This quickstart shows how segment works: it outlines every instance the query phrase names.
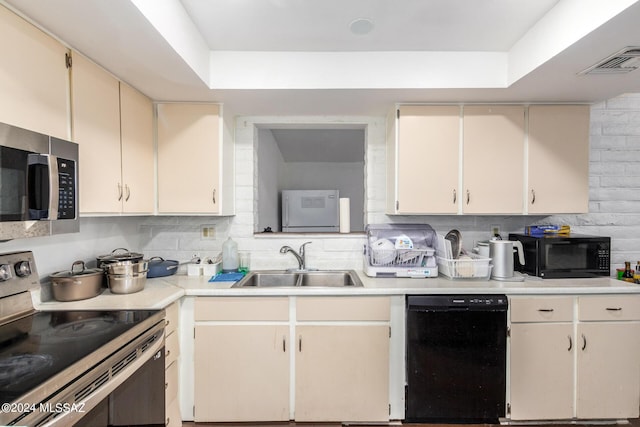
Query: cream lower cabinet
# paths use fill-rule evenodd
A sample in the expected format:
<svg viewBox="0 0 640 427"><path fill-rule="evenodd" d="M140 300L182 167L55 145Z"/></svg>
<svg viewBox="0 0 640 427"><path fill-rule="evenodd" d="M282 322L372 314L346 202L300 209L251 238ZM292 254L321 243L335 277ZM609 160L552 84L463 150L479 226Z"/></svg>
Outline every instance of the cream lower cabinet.
<svg viewBox="0 0 640 427"><path fill-rule="evenodd" d="M169 427L182 427L182 419L180 410L179 391L179 364L178 357L180 356L178 318L179 320L179 302L175 302L166 308L165 321L165 418L166 420L165 425Z"/></svg>
<svg viewBox="0 0 640 427"><path fill-rule="evenodd" d="M640 321L640 296L611 297L607 296L594 296L576 297L511 297L510 378L509 415L511 420L621 419L637 417L640 397Z"/></svg>
<svg viewBox="0 0 640 427"><path fill-rule="evenodd" d="M290 380L289 303L286 297L263 298L257 297L232 297L228 298L197 298L195 302L194 383L194 421L221 422L287 421L290 417L289 400Z"/></svg>
<svg viewBox="0 0 640 427"><path fill-rule="evenodd" d="M195 300L194 387L194 421L223 422L314 421L389 421L389 298L262 297L203 298Z"/></svg>
<svg viewBox="0 0 640 427"><path fill-rule="evenodd" d="M390 330L389 324L390 300L386 297L298 297L296 302L295 407L295 420L303 422L383 422L389 420L389 352Z"/></svg>

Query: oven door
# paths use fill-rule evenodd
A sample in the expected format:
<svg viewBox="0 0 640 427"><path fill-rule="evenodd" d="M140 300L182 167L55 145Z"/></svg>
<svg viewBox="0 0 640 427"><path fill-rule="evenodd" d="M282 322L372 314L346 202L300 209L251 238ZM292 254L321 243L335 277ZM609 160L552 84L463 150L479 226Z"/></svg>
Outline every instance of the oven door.
<svg viewBox="0 0 640 427"><path fill-rule="evenodd" d="M540 242L541 246L540 257L540 276L546 278L585 278L603 276L608 276L610 272L609 250L610 244L600 238L588 238L570 239L544 239Z"/></svg>

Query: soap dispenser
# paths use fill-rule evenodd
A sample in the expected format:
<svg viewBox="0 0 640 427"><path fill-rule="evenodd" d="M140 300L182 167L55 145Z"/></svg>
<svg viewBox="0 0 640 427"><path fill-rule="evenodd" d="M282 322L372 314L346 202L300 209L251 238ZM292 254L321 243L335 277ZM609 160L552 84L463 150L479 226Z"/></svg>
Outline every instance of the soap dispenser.
<svg viewBox="0 0 640 427"><path fill-rule="evenodd" d="M222 271L226 273L229 272L236 272L238 269L238 244L229 237L222 245Z"/></svg>

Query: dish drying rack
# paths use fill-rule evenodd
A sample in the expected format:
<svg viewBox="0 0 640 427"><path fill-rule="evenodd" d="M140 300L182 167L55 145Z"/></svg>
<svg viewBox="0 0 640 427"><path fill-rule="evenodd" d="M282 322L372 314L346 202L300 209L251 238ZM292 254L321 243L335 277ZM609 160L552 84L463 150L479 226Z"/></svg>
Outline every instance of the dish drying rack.
<svg viewBox="0 0 640 427"><path fill-rule="evenodd" d="M437 262L441 274L446 277L453 280L489 280L490 278L493 265L491 265L491 258L483 257L479 255L471 253L466 253L462 255L453 253L451 242L443 236L438 234L437 239Z"/></svg>
<svg viewBox="0 0 640 427"><path fill-rule="evenodd" d="M437 234L428 224L369 224L366 228L367 242L364 247L364 271L367 276L374 277L438 277L438 267L435 255L435 247L437 243Z"/></svg>

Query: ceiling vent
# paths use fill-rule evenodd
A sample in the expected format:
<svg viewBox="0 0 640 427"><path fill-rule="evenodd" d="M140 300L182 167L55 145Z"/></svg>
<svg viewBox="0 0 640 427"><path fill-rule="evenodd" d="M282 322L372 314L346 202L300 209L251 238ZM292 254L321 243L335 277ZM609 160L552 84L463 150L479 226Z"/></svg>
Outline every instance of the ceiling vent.
<svg viewBox="0 0 640 427"><path fill-rule="evenodd" d="M596 64L578 73L579 75L592 74L620 74L630 72L640 67L640 47L626 47Z"/></svg>

